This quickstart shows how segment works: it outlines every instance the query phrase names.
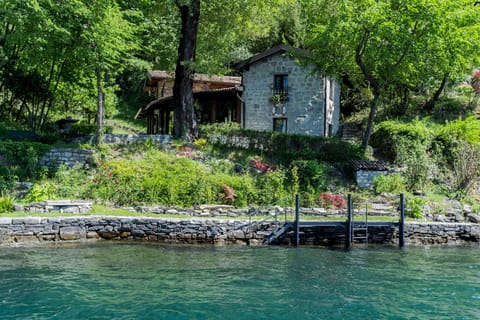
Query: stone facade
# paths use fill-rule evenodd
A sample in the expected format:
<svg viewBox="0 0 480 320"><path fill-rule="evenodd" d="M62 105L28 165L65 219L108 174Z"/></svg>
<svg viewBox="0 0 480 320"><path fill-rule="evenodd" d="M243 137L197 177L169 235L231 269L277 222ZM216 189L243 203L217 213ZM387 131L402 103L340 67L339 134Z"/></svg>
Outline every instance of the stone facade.
<svg viewBox="0 0 480 320"><path fill-rule="evenodd" d="M365 189L372 189L373 187L373 182L375 177L382 175L386 175L388 171L382 171L364 170L360 170L355 172L355 176L357 184L360 188Z"/></svg>
<svg viewBox="0 0 480 320"><path fill-rule="evenodd" d="M243 72L244 125L245 129L272 131L275 118L285 118L287 127L286 132L298 134L323 136L325 132L325 118L326 114L325 101L331 100L333 104L332 125L329 133L334 134L338 131L339 123L340 86L336 81L313 72L312 67L301 67L294 58L278 53L257 62ZM288 75L288 99L284 104L285 112L282 116L282 110L276 110L273 115L274 106L270 100L274 92L274 75ZM326 86L332 86L332 90L326 90Z"/></svg>

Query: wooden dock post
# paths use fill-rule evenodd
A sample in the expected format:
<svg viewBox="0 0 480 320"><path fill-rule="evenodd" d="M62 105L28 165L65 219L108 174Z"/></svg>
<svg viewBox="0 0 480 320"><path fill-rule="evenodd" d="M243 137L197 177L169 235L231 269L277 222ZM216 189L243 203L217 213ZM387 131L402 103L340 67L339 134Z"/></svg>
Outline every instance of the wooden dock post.
<svg viewBox="0 0 480 320"><path fill-rule="evenodd" d="M351 246L352 238L352 233L351 235L352 229L352 218L353 210L352 195L348 193L347 202L347 206L348 204L347 211L347 219L345 225L345 248L347 248L347 249Z"/></svg>
<svg viewBox="0 0 480 320"><path fill-rule="evenodd" d="M295 213L295 234L294 245L297 246L299 245L299 240L300 224L299 217L300 195L298 194L296 194Z"/></svg>
<svg viewBox="0 0 480 320"><path fill-rule="evenodd" d="M400 211L399 230L399 246L400 248L404 247L405 242L404 235L404 228L405 212L405 208L404 195L402 192L400 195Z"/></svg>

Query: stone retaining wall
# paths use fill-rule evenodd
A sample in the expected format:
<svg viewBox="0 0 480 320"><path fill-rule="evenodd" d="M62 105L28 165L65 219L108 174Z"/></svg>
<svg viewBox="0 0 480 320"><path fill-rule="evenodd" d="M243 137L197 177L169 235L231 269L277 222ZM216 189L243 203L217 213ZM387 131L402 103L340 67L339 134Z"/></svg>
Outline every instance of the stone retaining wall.
<svg viewBox="0 0 480 320"><path fill-rule="evenodd" d="M45 213L58 212L62 213L83 214L88 213L92 208L93 203L89 201L75 200L48 200L41 202L34 202L27 205L23 205L15 204L14 207L15 211L24 212L38 212Z"/></svg>
<svg viewBox="0 0 480 320"><path fill-rule="evenodd" d="M163 145L172 140L172 136L166 135L156 135L138 134L140 135L132 134L104 134L104 143L125 144L132 144L138 142L142 142L148 140L150 140L159 145ZM75 143L94 143L94 136L85 136L87 137L81 137L72 139L68 142Z"/></svg>
<svg viewBox="0 0 480 320"><path fill-rule="evenodd" d="M39 162L40 166L46 166L50 168L57 168L62 165L69 166L73 166L77 164L85 165L86 164L93 164L93 154L92 150L72 148L56 148L50 150L43 156Z"/></svg>
<svg viewBox="0 0 480 320"><path fill-rule="evenodd" d="M28 243L42 243L49 242L122 239L158 241L177 243L192 243L213 244L234 243L263 244L265 238L281 225L282 221L259 221L250 225L248 221L213 219L171 219L136 217L79 217L42 218L38 217L16 218L0 218L0 244ZM462 244L471 242L480 243L480 224L460 223L406 223L405 228L405 244ZM318 228L314 230L302 230L301 239L301 244L326 245L339 244L344 236L344 227L336 227ZM398 227L377 228L371 227L369 231L369 239L378 243L398 243Z"/></svg>

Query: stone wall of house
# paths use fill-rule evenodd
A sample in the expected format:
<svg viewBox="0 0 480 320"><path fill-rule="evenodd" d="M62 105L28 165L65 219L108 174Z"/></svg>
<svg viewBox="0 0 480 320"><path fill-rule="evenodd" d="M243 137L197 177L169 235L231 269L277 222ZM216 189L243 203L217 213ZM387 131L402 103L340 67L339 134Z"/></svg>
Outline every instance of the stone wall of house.
<svg viewBox="0 0 480 320"><path fill-rule="evenodd" d="M92 150L72 148L55 148L50 150L41 158L39 162L40 166L46 166L50 168L56 168L62 165L68 166L72 166L78 164L92 164L93 160L93 154Z"/></svg>
<svg viewBox="0 0 480 320"><path fill-rule="evenodd" d="M355 172L356 181L358 186L363 189L371 189L373 188L373 184L374 178L380 175L384 175L388 172L384 171L363 170L359 170Z"/></svg>
<svg viewBox="0 0 480 320"><path fill-rule="evenodd" d="M274 90L274 75L288 74L288 100L285 104L286 111L284 116L287 120L287 132L308 135L324 135L324 77L313 73L311 67L303 68L296 62L295 58L283 56L279 54L267 58L262 61L256 63L243 73L244 92L243 97L245 105L245 128L256 130L273 130L273 118L283 115L278 111L276 116L272 114L272 104L270 100ZM333 133L338 131L339 108L335 108ZM339 106L339 86L336 84L334 92L335 105Z"/></svg>
<svg viewBox="0 0 480 320"><path fill-rule="evenodd" d="M123 144L131 144L139 142L143 142L147 140L151 140L158 145L162 145L171 141L172 137L168 135L153 135L141 134L137 135L131 134L104 134L104 143ZM94 143L94 136L87 136L83 137L75 138L68 142L75 143Z"/></svg>

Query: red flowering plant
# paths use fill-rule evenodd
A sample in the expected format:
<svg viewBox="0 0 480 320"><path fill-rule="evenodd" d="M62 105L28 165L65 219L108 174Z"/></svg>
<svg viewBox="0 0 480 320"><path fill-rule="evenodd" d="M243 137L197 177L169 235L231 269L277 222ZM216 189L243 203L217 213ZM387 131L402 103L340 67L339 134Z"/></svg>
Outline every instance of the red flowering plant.
<svg viewBox="0 0 480 320"><path fill-rule="evenodd" d="M338 194L325 193L321 193L318 201L320 206L321 206L325 208L331 208L342 209L346 208L346 201L345 199L342 195Z"/></svg>
<svg viewBox="0 0 480 320"><path fill-rule="evenodd" d="M260 173L265 173L271 171L275 171L276 169L277 168L273 165L265 163L259 160L252 160L250 164L251 164L251 167L258 171Z"/></svg>
<svg viewBox="0 0 480 320"><path fill-rule="evenodd" d="M105 163L97 167L97 171L92 179L92 183L90 191L92 197L103 202L111 202L117 205L132 205L145 200L145 190L141 183L141 179L137 176L135 172L126 172L120 164L113 165L111 164L107 165Z"/></svg>
<svg viewBox="0 0 480 320"><path fill-rule="evenodd" d="M197 155L194 149L195 148L193 148L189 146L184 146L175 154L180 157L184 157L186 158L193 159L197 158Z"/></svg>

